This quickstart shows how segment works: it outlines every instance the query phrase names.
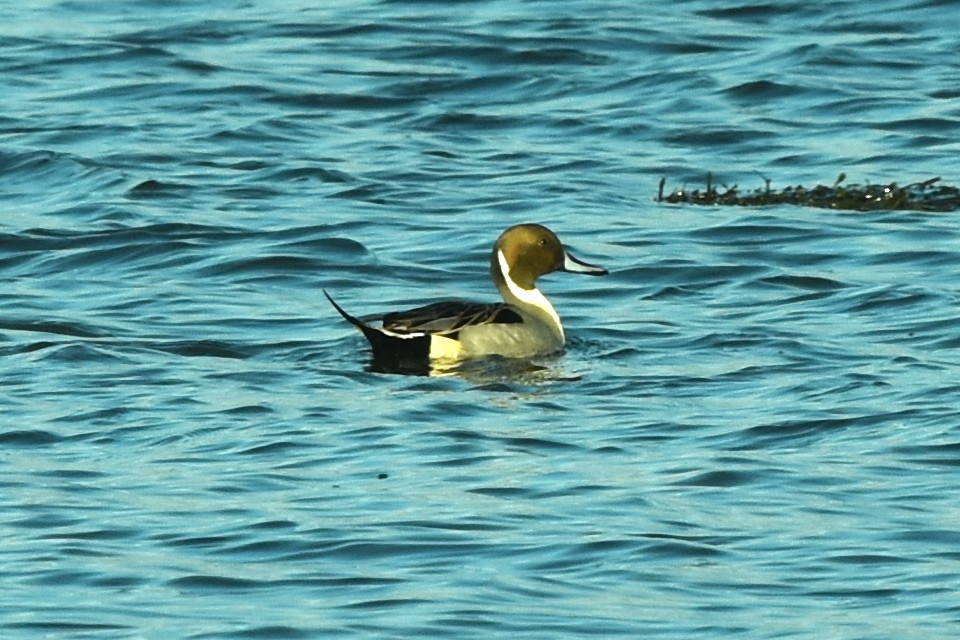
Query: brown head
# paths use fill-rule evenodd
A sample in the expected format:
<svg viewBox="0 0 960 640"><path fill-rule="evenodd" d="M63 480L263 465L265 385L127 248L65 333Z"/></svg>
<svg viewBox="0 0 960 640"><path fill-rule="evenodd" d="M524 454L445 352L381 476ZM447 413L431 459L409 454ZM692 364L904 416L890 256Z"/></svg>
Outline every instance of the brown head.
<svg viewBox="0 0 960 640"><path fill-rule="evenodd" d="M517 286L525 290L533 290L538 277L556 271L563 271L593 275L605 275L607 270L578 260L565 249L556 235L546 227L540 224L526 223L511 227L501 234L494 246L491 258L491 277L501 290L508 278Z"/></svg>

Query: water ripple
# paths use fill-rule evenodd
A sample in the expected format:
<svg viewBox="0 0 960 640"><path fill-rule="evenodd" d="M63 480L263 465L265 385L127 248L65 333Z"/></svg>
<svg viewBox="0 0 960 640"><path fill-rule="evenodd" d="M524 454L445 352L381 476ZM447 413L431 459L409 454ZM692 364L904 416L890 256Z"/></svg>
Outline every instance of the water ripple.
<svg viewBox="0 0 960 640"><path fill-rule="evenodd" d="M760 188L833 181L841 171L858 183L899 183L957 175L956 32L942 2L883 0L878 3L692 3L644 8L628 2L526 3L262 3L230 7L106 3L9 4L0 13L17 33L0 33L7 102L0 125L5 216L0 226L1 485L7 498L0 625L4 636L189 637L709 638L942 637L956 625L958 436L957 229L951 214L683 207L654 202L658 181ZM611 270L603 280L555 274L541 280L568 333L566 353L529 362L472 361L431 379L370 372L367 345L324 301L323 287L360 315L452 297L497 299L487 271L491 245L502 228L528 219L547 223L579 255Z"/></svg>

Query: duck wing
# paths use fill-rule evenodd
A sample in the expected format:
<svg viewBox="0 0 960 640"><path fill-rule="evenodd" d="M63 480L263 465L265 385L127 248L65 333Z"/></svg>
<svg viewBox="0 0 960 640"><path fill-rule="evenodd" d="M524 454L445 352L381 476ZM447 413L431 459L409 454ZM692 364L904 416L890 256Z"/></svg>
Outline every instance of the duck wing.
<svg viewBox="0 0 960 640"><path fill-rule="evenodd" d="M461 301L444 301L404 311L389 313L382 317L383 329L397 333L418 333L437 334L455 338L458 331L464 327L488 324L510 324L523 322L521 315L510 305L503 303L490 304Z"/></svg>

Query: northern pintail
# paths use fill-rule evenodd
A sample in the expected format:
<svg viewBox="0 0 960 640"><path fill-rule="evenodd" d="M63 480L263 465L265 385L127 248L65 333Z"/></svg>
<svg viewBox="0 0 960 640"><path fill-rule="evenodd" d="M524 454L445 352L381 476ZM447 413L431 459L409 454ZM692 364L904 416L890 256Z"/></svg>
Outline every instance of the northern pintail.
<svg viewBox="0 0 960 640"><path fill-rule="evenodd" d="M490 275L505 302L491 304L460 301L440 302L405 311L388 313L368 320L361 320L349 314L324 290L324 294L336 310L349 322L360 329L372 347L374 367L386 370L418 369L428 367L431 361L457 359L494 355L516 358L523 358L560 351L565 343L564 331L559 317L552 305L536 286L537 277L557 271L562 271L592 275L606 275L606 269L580 261L564 248L557 236L545 226L529 223L512 226L501 234L494 245L490 261ZM381 326L370 325L377 320Z"/></svg>

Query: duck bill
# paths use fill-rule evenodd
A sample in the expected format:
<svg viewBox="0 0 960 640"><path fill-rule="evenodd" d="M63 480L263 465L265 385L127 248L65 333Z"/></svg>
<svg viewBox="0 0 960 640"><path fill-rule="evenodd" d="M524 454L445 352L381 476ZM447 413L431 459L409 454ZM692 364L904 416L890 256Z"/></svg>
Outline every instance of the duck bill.
<svg viewBox="0 0 960 640"><path fill-rule="evenodd" d="M577 273L599 276L608 274L607 270L601 267L589 264L578 259L568 252L564 250L564 258L562 270L566 272Z"/></svg>

